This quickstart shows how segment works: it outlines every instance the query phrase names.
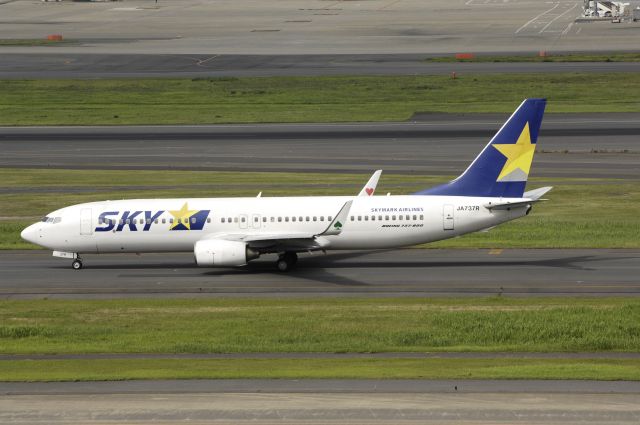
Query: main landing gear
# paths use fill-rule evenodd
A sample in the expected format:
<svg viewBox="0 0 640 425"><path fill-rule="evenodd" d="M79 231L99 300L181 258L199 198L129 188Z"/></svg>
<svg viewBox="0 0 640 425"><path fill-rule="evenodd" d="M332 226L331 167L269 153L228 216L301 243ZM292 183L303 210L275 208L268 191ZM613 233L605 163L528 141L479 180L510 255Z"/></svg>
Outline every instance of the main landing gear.
<svg viewBox="0 0 640 425"><path fill-rule="evenodd" d="M286 272L292 269L296 265L298 258L296 252L286 252L280 255L276 263L278 270L282 272Z"/></svg>
<svg viewBox="0 0 640 425"><path fill-rule="evenodd" d="M75 259L74 260L72 263L72 267L74 270L78 270L82 269L83 265L83 264L80 258L79 257Z"/></svg>

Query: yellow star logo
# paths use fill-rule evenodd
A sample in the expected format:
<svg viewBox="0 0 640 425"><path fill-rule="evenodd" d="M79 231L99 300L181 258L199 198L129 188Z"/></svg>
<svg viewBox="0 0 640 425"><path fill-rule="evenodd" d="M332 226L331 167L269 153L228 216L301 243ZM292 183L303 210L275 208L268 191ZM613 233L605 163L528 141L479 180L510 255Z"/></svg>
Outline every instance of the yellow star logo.
<svg viewBox="0 0 640 425"><path fill-rule="evenodd" d="M190 217L198 211L196 210L188 210L188 203L185 202L181 209L177 211L168 211L175 219L173 224L171 225L170 229L173 229L181 224L185 226L190 231Z"/></svg>
<svg viewBox="0 0 640 425"><path fill-rule="evenodd" d="M493 147L495 148L508 159L507 160L500 173L497 180L499 181L513 172L519 169L525 174L525 180L529 173L535 150L535 144L532 145L530 135L529 126L528 121L515 144L494 144Z"/></svg>

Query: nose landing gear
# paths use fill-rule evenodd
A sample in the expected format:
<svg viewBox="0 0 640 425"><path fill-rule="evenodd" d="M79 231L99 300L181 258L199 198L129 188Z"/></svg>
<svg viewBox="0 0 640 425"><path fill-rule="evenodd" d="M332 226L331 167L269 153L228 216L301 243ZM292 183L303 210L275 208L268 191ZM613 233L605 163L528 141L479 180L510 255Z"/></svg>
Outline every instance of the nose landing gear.
<svg viewBox="0 0 640 425"><path fill-rule="evenodd" d="M296 252L286 252L280 256L276 263L277 269L282 272L286 272L291 270L296 264L298 258Z"/></svg>

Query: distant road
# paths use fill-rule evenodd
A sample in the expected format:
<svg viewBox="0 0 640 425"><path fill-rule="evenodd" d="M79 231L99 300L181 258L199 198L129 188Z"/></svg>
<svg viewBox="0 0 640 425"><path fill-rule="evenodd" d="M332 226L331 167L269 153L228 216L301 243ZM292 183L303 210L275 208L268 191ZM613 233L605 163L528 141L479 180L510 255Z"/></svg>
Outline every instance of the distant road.
<svg viewBox="0 0 640 425"><path fill-rule="evenodd" d="M0 167L37 168L160 169L194 170L325 172L347 172L366 173L381 168L386 172L440 175L457 175L465 169L507 118L508 114L417 114L411 122L344 124L268 124L181 126L47 127L0 127ZM617 114L548 114L544 119L532 172L537 177L640 178L640 113Z"/></svg>
<svg viewBox="0 0 640 425"><path fill-rule="evenodd" d="M426 54L400 54L280 55L221 55L129 54L52 53L1 53L0 58L0 78L95 78L184 77L188 78L203 77L306 76L339 75L398 75L449 74L454 71L460 74L485 73L615 72L640 72L640 62L578 62L555 63L551 62L531 63L425 63Z"/></svg>

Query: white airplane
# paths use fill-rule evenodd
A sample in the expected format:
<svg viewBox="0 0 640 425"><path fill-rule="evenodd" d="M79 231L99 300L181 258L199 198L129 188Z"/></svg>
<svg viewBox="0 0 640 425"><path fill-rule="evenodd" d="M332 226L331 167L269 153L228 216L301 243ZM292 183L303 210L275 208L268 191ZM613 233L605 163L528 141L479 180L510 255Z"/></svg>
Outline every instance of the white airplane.
<svg viewBox="0 0 640 425"><path fill-rule="evenodd" d="M73 269L82 269L81 254L100 253L193 252L198 266L213 267L241 266L263 254L278 254L277 268L284 272L296 265L298 253L315 251L392 248L431 242L487 229L528 214L534 203L540 200L550 187L524 192L546 103L546 99L526 99L518 108L464 172L451 182L410 195L396 196L323 196L227 198L149 199L92 202L58 209L22 231L21 236L25 240L52 250L54 256L72 259ZM380 173L376 172L360 194L372 195Z"/></svg>

